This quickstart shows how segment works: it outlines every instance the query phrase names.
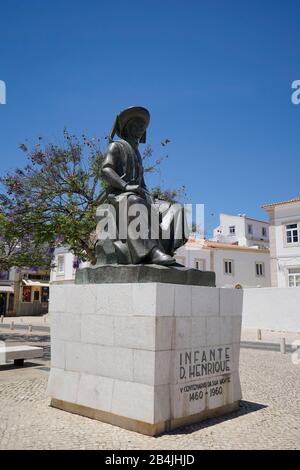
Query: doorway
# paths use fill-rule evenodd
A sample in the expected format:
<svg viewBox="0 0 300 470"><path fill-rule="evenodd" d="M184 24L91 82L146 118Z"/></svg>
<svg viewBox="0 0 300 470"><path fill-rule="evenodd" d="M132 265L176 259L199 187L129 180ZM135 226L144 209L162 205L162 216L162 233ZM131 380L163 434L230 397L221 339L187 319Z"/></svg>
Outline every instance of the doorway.
<svg viewBox="0 0 300 470"><path fill-rule="evenodd" d="M0 293L0 316L6 314L7 300L7 293L2 293L4 292Z"/></svg>

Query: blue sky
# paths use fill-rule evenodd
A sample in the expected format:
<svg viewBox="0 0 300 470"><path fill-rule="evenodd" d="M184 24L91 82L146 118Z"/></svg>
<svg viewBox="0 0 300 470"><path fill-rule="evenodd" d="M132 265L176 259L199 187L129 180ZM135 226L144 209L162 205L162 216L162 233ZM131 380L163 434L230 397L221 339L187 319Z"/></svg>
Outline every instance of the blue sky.
<svg viewBox="0 0 300 470"><path fill-rule="evenodd" d="M102 137L109 131L116 113L127 106L140 105L147 107L152 115L147 141L154 147L157 158L168 153L170 159L163 165L161 174L147 182L151 185L157 180L169 189L184 184L187 188L189 202L205 204L207 230L218 224L218 213L244 213L255 218L267 218L260 206L264 203L288 199L300 195L299 181L300 169L299 149L300 107L291 103L291 83L300 78L299 39L300 1L252 0L172 0L116 0L112 1L84 0L12 0L0 3L0 79L7 83L7 105L0 105L0 144L1 174L26 162L17 146L27 138L33 142L38 135L50 140L60 140L64 126L75 132ZM160 148L159 143L165 137L172 141L166 150Z"/></svg>

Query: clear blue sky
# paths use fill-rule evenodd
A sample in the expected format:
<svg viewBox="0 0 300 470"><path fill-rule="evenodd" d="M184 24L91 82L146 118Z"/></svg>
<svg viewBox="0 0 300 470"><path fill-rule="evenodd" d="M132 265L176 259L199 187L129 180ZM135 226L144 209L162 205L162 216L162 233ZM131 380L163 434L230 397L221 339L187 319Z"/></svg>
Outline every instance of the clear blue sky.
<svg viewBox="0 0 300 470"><path fill-rule="evenodd" d="M168 188L186 184L190 202L206 204L206 228L217 225L219 213L246 213L251 217L267 218L260 204L300 196L300 166L299 151L300 107L291 103L291 82L300 78L300 2L277 0L205 0L116 0L110 1L88 0L11 0L0 5L0 78L7 84L7 105L0 105L0 143L1 173L24 163L24 157L17 147L26 138L33 141L39 134L48 139L60 139L64 125L75 132L101 137L109 131L116 112L129 105L141 105L149 108L152 117L147 139L156 150L157 158L167 153L158 147L161 139L168 138L172 141L167 150L170 160L163 165L161 181Z"/></svg>

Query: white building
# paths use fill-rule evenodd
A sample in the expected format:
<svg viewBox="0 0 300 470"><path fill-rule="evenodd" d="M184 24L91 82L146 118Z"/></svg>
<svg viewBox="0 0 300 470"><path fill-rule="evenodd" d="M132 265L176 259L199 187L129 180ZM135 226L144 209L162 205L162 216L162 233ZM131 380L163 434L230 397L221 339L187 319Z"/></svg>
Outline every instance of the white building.
<svg viewBox="0 0 300 470"><path fill-rule="evenodd" d="M214 271L216 274L216 287L239 287L243 288L254 287L266 287L270 286L270 254L268 249L227 244L205 240L190 239L184 246L178 249L175 256L177 261L185 266L207 271Z"/></svg>
<svg viewBox="0 0 300 470"><path fill-rule="evenodd" d="M269 213L270 229L270 249L271 271L271 283L272 287L300 287L300 197L277 203L264 205L263 208Z"/></svg>
<svg viewBox="0 0 300 470"><path fill-rule="evenodd" d="M55 249L53 264L56 266L51 270L50 277L50 283L54 282L58 283L74 281L75 277L77 262L77 258L65 247L60 247Z"/></svg>
<svg viewBox="0 0 300 470"><path fill-rule="evenodd" d="M220 225L214 229L212 240L218 242L232 244L249 247L254 246L265 248L269 248L269 224L268 222L255 219L248 217L244 214L234 215L220 214Z"/></svg>

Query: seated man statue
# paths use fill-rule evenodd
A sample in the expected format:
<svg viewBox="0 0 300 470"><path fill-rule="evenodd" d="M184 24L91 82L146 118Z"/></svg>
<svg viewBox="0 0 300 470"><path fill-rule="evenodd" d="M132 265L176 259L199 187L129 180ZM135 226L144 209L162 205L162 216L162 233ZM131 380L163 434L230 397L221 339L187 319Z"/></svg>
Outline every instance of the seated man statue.
<svg viewBox="0 0 300 470"><path fill-rule="evenodd" d="M102 177L105 188L104 202L111 205L114 209L117 230L115 238L112 242L116 255L117 264L155 264L169 266L177 263L173 257L174 251L186 242L185 219L183 213L182 206L161 201L154 200L147 189L144 179L144 174L142 160L138 147L140 142L146 143L146 132L150 119L149 111L142 107L131 107L119 113L113 126L110 137L110 143L102 165ZM136 215L135 207L144 208L139 213L139 225L144 227L142 236L136 236L136 225L132 223ZM124 219L127 230L126 236L122 235L119 221ZM155 228L153 221L158 214L159 225ZM122 140L112 141L116 133ZM98 240L98 252L103 242Z"/></svg>

